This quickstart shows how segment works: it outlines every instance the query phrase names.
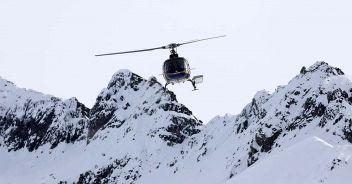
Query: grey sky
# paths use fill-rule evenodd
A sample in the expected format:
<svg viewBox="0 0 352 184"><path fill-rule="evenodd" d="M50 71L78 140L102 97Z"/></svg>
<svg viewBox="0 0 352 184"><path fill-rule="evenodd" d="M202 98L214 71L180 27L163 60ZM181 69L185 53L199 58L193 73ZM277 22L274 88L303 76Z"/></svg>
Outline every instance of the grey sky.
<svg viewBox="0 0 352 184"><path fill-rule="evenodd" d="M189 107L198 117L206 122L216 115L222 115L226 113L237 114L248 103L256 92L263 89L273 91L277 85L286 84L300 69L303 65L308 66L319 60L324 60L332 65L340 67L348 74L352 74L352 57L351 53L352 35L352 2L347 0L297 0L293 1L277 0L220 0L216 1L204 0L187 1L183 0L174 1L164 0L149 1L133 0L124 1L110 0L95 1L91 0L79 0L73 1L65 0L55 1L35 0L31 1L9 0L2 0L0 8L0 76L14 82L19 86L33 89L64 98L74 96L91 108L100 89L106 86L115 71L126 68L146 78L155 75L162 83L161 67L164 60L168 58L168 51L158 51L135 54L104 57L94 57L94 54L160 46L173 42L182 42L200 38L227 34L227 38L214 40L184 46L178 49L180 55L188 59L192 68L196 68L193 74L204 74L204 84L199 85L200 91L193 92L190 84L170 86L171 90L175 91L180 101Z"/></svg>

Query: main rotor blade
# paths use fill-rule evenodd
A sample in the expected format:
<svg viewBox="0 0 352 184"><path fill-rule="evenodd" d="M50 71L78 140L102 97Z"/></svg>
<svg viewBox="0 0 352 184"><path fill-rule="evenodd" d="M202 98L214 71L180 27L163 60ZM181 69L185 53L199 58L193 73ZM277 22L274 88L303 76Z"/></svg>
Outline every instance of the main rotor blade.
<svg viewBox="0 0 352 184"><path fill-rule="evenodd" d="M160 47L152 48L148 49L136 50L131 51L119 52L112 53L100 54L94 56L105 56L110 55L125 54L130 53L141 52L150 51L160 49L166 49L166 47L164 46Z"/></svg>
<svg viewBox="0 0 352 184"><path fill-rule="evenodd" d="M218 36L202 39L196 39L191 41L178 44L176 45L179 46L192 43L197 42L208 40L213 39L224 37L226 37L226 35L220 35L222 36Z"/></svg>

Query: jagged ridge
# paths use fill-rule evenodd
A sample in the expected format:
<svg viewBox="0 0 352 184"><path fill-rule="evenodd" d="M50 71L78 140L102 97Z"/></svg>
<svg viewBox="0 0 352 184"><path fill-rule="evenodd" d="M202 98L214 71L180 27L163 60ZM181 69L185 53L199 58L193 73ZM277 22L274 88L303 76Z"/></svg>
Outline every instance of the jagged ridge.
<svg viewBox="0 0 352 184"><path fill-rule="evenodd" d="M74 98L64 101L58 98L49 95L45 95L34 91L17 88L13 83L4 80L0 78L0 145L4 145L10 151L15 151L22 148L27 148L30 152L41 146L48 144L51 149L55 148L60 142L73 143L77 140L86 138L85 131L87 124L87 116L90 110Z"/></svg>
<svg viewBox="0 0 352 184"><path fill-rule="evenodd" d="M165 89L153 78L146 80L128 70L122 70L114 74L107 87L101 91L94 106L91 110L81 107L72 108L74 113L78 113L85 123L81 127L82 132L77 140L70 142L76 147L51 146L50 156L34 151L41 148L42 143L32 149L27 149L34 152L28 154L28 160L37 157L47 161L44 171L40 163L30 167L23 167L24 171L33 173L37 177L29 181L53 183L198 183L220 183L236 177L241 173L271 155L282 151L302 140L316 136L332 145L350 145L352 141L352 83L340 69L330 66L324 62L318 62L308 68L303 67L299 74L290 81L287 85L278 87L272 94L266 91L259 91L238 116L227 115L223 117L218 116L203 127L202 123L193 116L191 111L177 101L173 93ZM350 163L347 158L344 164L338 164L341 159L334 157L319 164L325 167L334 169L322 171L321 178L313 178L319 181L328 181L329 172L348 168ZM67 167L53 167L59 163L54 160L69 160ZM19 102L11 101L4 106L0 106L0 111ZM10 145L2 145L6 149L16 150ZM11 153L3 153L4 157L12 158ZM1 135L5 135L10 131L4 130ZM3 181L24 181L12 179ZM0 94L9 95L0 90ZM79 140L88 140L89 144ZM12 122L1 122L6 125ZM41 124L40 120L33 124ZM64 103L59 100L58 104Z"/></svg>

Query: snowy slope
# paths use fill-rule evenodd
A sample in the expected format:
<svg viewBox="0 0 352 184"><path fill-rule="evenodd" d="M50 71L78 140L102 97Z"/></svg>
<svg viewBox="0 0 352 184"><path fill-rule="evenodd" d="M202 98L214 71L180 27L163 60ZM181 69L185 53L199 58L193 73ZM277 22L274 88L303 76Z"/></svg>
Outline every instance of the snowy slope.
<svg viewBox="0 0 352 184"><path fill-rule="evenodd" d="M259 91L239 115L218 116L205 125L193 115L189 109L177 101L176 97L172 92L167 90L153 77L147 80L127 70L121 70L115 74L98 96L95 104L91 109L87 109L75 99L63 100L36 92L19 88L4 80L0 79L0 164L0 182L5 183L78 183L200 183L204 184L223 183L280 183L284 182L303 183L347 183L349 178L352 136L352 82L340 69L332 67L323 62L318 62L308 68L304 68L287 85L278 87L272 95L266 91ZM298 175L299 179L293 180Z"/></svg>
<svg viewBox="0 0 352 184"><path fill-rule="evenodd" d="M352 169L351 159L352 151L352 145L332 145L317 137L310 137L289 147L282 151L271 155L266 159L254 165L227 182L225 184L234 184L238 183L245 184L261 183L282 184L282 183L289 184L316 184L320 183L341 184L345 184L352 183L348 177Z"/></svg>

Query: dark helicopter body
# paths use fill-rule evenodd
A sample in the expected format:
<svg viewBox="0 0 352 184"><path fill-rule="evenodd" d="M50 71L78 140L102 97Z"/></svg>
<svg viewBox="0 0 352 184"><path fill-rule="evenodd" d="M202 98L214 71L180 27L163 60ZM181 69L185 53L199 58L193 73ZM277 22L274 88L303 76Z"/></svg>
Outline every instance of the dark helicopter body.
<svg viewBox="0 0 352 184"><path fill-rule="evenodd" d="M179 44L174 43L164 46L155 48L139 50L123 52L112 53L96 55L97 56L102 56L120 54L139 52L150 51L158 49L169 49L171 54L170 55L169 59L165 60L163 66L163 76L166 82L165 87L169 84L182 83L186 81L190 81L192 84L194 88L194 90L198 90L197 89L195 84L201 83L203 80L203 75L194 76L192 79L190 79L191 75L191 70L188 62L187 59L183 58L184 57L179 57L175 49L180 46L182 45L216 38L225 37L225 35L221 36L220 36L203 39L191 41Z"/></svg>
<svg viewBox="0 0 352 184"><path fill-rule="evenodd" d="M164 78L167 82L172 84L174 83L178 83L183 82L189 79L190 77L191 72L190 69L188 62L185 58L181 57L177 57L179 56L176 54L171 54L169 59L168 59L164 62L163 69L163 74Z"/></svg>

